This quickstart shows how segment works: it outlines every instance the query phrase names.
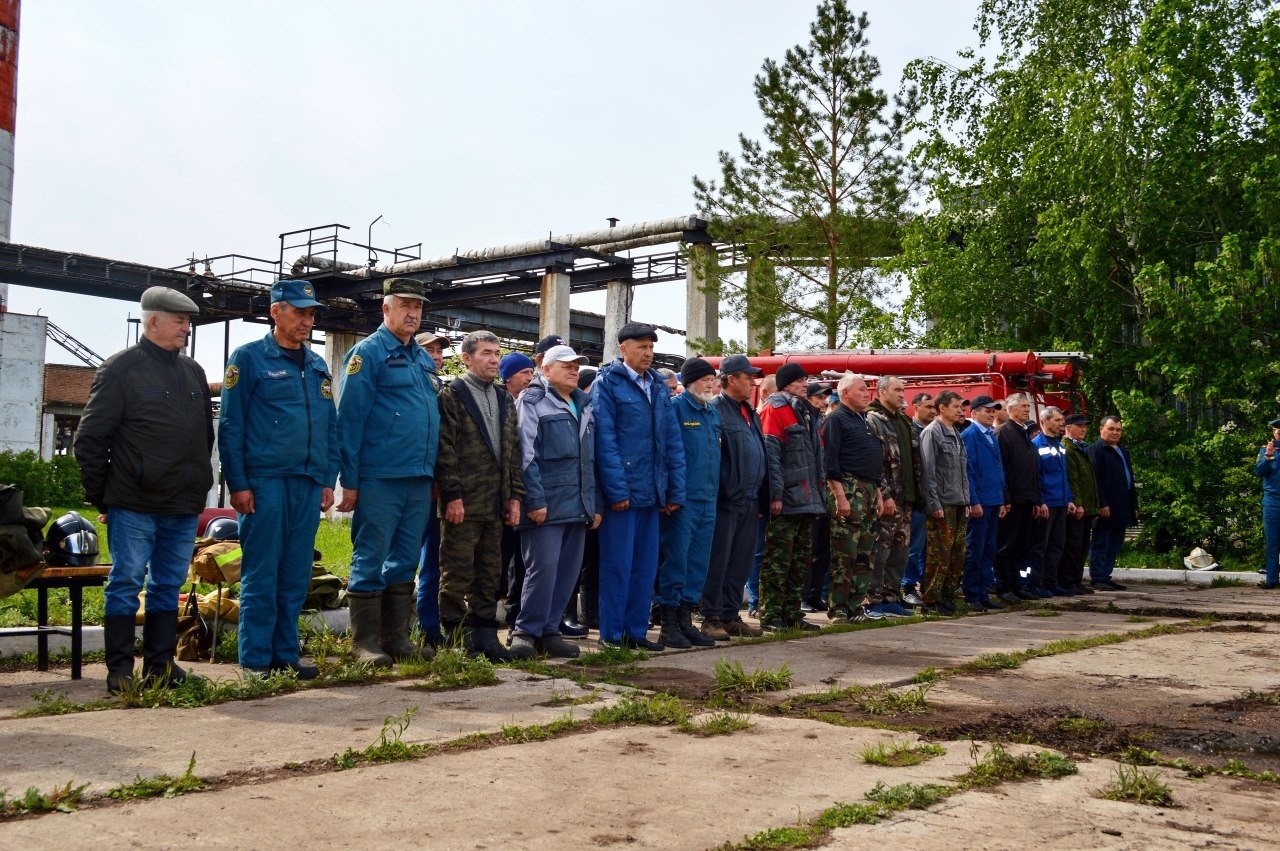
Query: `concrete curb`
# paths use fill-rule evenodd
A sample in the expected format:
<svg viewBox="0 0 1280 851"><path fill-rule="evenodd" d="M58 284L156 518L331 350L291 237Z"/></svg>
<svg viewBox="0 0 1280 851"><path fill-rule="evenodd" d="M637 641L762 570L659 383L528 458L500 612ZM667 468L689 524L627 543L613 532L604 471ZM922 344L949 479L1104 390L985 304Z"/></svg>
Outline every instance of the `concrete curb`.
<svg viewBox="0 0 1280 851"><path fill-rule="evenodd" d="M1135 581L1186 582L1196 584L1211 584L1215 578L1221 577L1240 581L1246 584L1259 584L1264 580L1264 576L1256 572L1196 571L1173 569L1122 569L1118 568L1113 571L1113 577L1120 580Z"/></svg>

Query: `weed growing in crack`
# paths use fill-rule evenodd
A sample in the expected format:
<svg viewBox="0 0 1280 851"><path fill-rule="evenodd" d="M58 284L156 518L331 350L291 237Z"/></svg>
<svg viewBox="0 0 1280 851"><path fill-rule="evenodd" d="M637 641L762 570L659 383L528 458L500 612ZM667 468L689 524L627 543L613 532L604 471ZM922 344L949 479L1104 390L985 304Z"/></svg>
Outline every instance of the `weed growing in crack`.
<svg viewBox="0 0 1280 851"><path fill-rule="evenodd" d="M501 730L501 737L511 743L523 743L548 740L558 735L575 729L580 726L570 713L547 724L522 726L518 725L502 725Z"/></svg>
<svg viewBox="0 0 1280 851"><path fill-rule="evenodd" d="M939 745L905 741L898 741L890 743L879 742L865 746L861 752L862 760L868 764L889 767L900 767L920 764L934 757L945 754L945 748Z"/></svg>
<svg viewBox="0 0 1280 851"><path fill-rule="evenodd" d="M1153 770L1145 770L1137 766L1121 764L1116 769L1115 777L1111 785L1097 791L1100 797L1110 800L1123 801L1152 806L1173 806L1174 802L1170 787L1162 781L1160 772Z"/></svg>
<svg viewBox="0 0 1280 851"><path fill-rule="evenodd" d="M918 684L933 683L938 681L942 675L936 667L932 666L927 666L913 676L912 681Z"/></svg>
<svg viewBox="0 0 1280 851"><path fill-rule="evenodd" d="M818 826L831 829L845 828L860 824L876 824L889 813L882 807L874 804L848 803L838 803L823 812L814 822Z"/></svg>
<svg viewBox="0 0 1280 851"><path fill-rule="evenodd" d="M75 811L89 783L72 787L72 781L68 781L63 787L55 787L47 796L34 787L29 787L21 797L8 798L8 788L0 789L0 816L9 816L54 811L68 813Z"/></svg>
<svg viewBox="0 0 1280 851"><path fill-rule="evenodd" d="M1029 779L1052 779L1078 773L1078 768L1072 760L1047 750L1013 756L998 742L992 743L981 759L976 759L977 745L975 741L971 752L974 756L974 765L964 774L957 778L957 786L962 789L982 788Z"/></svg>
<svg viewBox="0 0 1280 851"><path fill-rule="evenodd" d="M343 754L334 756L335 763L339 769L353 768L362 763L385 763L415 759L426 750L426 746L402 742L402 736L418 712L418 706L408 707L401 715L389 715L385 719L377 742L358 752L349 747Z"/></svg>
<svg viewBox="0 0 1280 851"><path fill-rule="evenodd" d="M1129 745L1119 756L1120 761L1134 765L1143 765L1147 766L1160 764L1162 760L1158 751L1145 749L1135 745Z"/></svg>
<svg viewBox="0 0 1280 851"><path fill-rule="evenodd" d="M1054 724L1058 729L1068 734L1079 737L1093 736L1107 729L1109 725L1105 722L1078 716L1071 716L1058 719Z"/></svg>
<svg viewBox="0 0 1280 851"><path fill-rule="evenodd" d="M926 698L934 683L926 683L903 692L894 691L878 686L868 690L860 697L855 697L861 709L867 713L878 715L915 714L926 712L930 706Z"/></svg>
<svg viewBox="0 0 1280 851"><path fill-rule="evenodd" d="M738 713L726 712L720 712L699 718L695 721L687 720L679 724L677 728L680 732L705 737L730 734L751 727L752 723L746 715Z"/></svg>
<svg viewBox="0 0 1280 851"><path fill-rule="evenodd" d="M680 724L688 721L688 711L682 702L676 697L665 694L656 694L648 697L633 693L625 696L617 703L612 706L599 708L592 713L591 721L600 724L648 725L661 726Z"/></svg>
<svg viewBox="0 0 1280 851"><path fill-rule="evenodd" d="M750 673L746 673L741 663L736 661L732 662L722 656L714 665L715 679L715 692L723 694L735 694L758 693L789 689L794 675L786 664L776 671L765 669L757 669Z"/></svg>
<svg viewBox="0 0 1280 851"><path fill-rule="evenodd" d="M876 786L864 795L867 799L893 810L912 809L925 809L936 804L950 796L956 789L949 785L906 783L890 787L879 781Z"/></svg>
<svg viewBox="0 0 1280 851"><path fill-rule="evenodd" d="M107 793L108 797L117 800L130 800L157 797L171 798L184 794L201 791L208 785L206 781L194 774L194 769L197 762L193 751L185 773L176 779L164 774L145 779L139 775L135 775L135 781L114 788Z"/></svg>

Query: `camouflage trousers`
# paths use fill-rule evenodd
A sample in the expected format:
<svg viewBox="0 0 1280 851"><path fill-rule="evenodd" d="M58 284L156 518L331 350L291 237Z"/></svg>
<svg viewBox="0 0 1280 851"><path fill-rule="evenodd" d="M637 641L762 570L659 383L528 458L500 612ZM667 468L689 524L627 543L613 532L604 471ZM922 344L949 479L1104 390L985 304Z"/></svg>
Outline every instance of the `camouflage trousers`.
<svg viewBox="0 0 1280 851"><path fill-rule="evenodd" d="M850 617L862 606L871 587L872 565L876 546L877 508L877 490L875 485L847 475L843 481L844 490L850 504L850 513L846 518L837 515L835 497L829 493L827 499L830 518L831 561L829 579L828 614L832 617L838 616Z"/></svg>
<svg viewBox="0 0 1280 851"><path fill-rule="evenodd" d="M760 620L762 624L791 625L799 623L803 618L800 606L811 554L814 515L783 515L770 518L766 530L764 554L760 572Z"/></svg>
<svg viewBox="0 0 1280 851"><path fill-rule="evenodd" d="M930 516L926 516L926 546L924 575L921 583L922 595L926 605L933 606L953 599L961 583L966 546L967 506L943 506L943 517L939 519Z"/></svg>
<svg viewBox="0 0 1280 851"><path fill-rule="evenodd" d="M501 571L501 535L504 524L499 520L467 520L457 524L441 522L439 607L441 622L453 625L463 622L478 628L496 628L500 626L496 617L498 589Z"/></svg>
<svg viewBox="0 0 1280 851"><path fill-rule="evenodd" d="M878 596L899 594L910 551L911 525L913 510L911 504L903 502L897 505L897 510L895 514L879 518L877 525L877 537L872 582L873 594Z"/></svg>

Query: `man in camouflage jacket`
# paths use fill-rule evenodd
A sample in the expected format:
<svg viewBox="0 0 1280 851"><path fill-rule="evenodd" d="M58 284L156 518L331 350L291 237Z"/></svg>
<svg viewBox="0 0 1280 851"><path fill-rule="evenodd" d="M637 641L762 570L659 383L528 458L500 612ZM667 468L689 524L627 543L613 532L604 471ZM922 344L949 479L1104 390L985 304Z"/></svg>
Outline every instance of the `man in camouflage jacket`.
<svg viewBox="0 0 1280 851"><path fill-rule="evenodd" d="M909 554L912 514L922 506L920 477L921 465L918 433L904 410L905 388L902 379L885 376L877 381L877 397L868 405L868 421L884 445L885 455L882 489L886 502L886 513L879 518L872 593L884 604L892 606L901 602L898 596Z"/></svg>

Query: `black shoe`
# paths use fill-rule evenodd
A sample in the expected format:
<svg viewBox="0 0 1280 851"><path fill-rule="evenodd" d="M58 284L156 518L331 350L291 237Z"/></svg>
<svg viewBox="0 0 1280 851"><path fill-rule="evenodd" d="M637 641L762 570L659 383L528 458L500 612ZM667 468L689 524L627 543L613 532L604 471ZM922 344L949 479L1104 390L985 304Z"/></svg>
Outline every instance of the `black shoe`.
<svg viewBox="0 0 1280 851"><path fill-rule="evenodd" d="M986 597L978 603L984 608L990 610L1000 610L1004 608L1004 604L997 598Z"/></svg>
<svg viewBox="0 0 1280 851"><path fill-rule="evenodd" d="M1060 597L1075 596L1064 588L1057 586L1047 586L1044 590L1056 597Z"/></svg>
<svg viewBox="0 0 1280 851"><path fill-rule="evenodd" d="M1109 579L1107 582L1111 589L1117 591L1123 591L1127 590L1127 586L1124 585Z"/></svg>
<svg viewBox="0 0 1280 851"><path fill-rule="evenodd" d="M936 606L932 606L925 604L918 608L917 613L923 615L943 616L947 613Z"/></svg>
<svg viewBox="0 0 1280 851"><path fill-rule="evenodd" d="M273 663L267 671L272 674L288 671L292 671L298 680L313 680L319 677L320 672L318 667L313 665L306 665L299 662L281 664Z"/></svg>
<svg viewBox="0 0 1280 851"><path fill-rule="evenodd" d="M807 613L813 613L820 610L815 604L804 600L800 605L800 611Z"/></svg>
<svg viewBox="0 0 1280 851"><path fill-rule="evenodd" d="M1024 601L1018 594L1012 591L1008 591L998 595L998 599L1009 605L1016 605Z"/></svg>
<svg viewBox="0 0 1280 851"><path fill-rule="evenodd" d="M956 613L957 609L955 604L950 600L942 600L937 607L943 614L952 615Z"/></svg>
<svg viewBox="0 0 1280 851"><path fill-rule="evenodd" d="M660 652L666 649L664 644L654 641L647 640L647 636L640 638L627 637L624 640L630 648L652 652Z"/></svg>
<svg viewBox="0 0 1280 851"><path fill-rule="evenodd" d="M1094 590L1083 585L1074 585L1066 589L1074 595L1078 596L1082 596L1095 593Z"/></svg>
<svg viewBox="0 0 1280 851"><path fill-rule="evenodd" d="M630 651L632 648L625 639L618 641L613 641L601 639L597 642L598 650L612 650L617 651L622 650L626 650Z"/></svg>
<svg viewBox="0 0 1280 851"><path fill-rule="evenodd" d="M761 621L760 627L764 633L775 633L788 629L787 625L783 623L775 621Z"/></svg>
<svg viewBox="0 0 1280 851"><path fill-rule="evenodd" d="M585 625L574 620L564 619L560 625L560 635L573 638L581 638L587 636L589 632L589 628Z"/></svg>
<svg viewBox="0 0 1280 851"><path fill-rule="evenodd" d="M1013 592L1021 601L1034 601L1040 599L1040 595L1024 587Z"/></svg>
<svg viewBox="0 0 1280 851"><path fill-rule="evenodd" d="M822 627L802 619L797 622L788 625L788 628L795 629L799 629L805 632L816 632L821 630Z"/></svg>

